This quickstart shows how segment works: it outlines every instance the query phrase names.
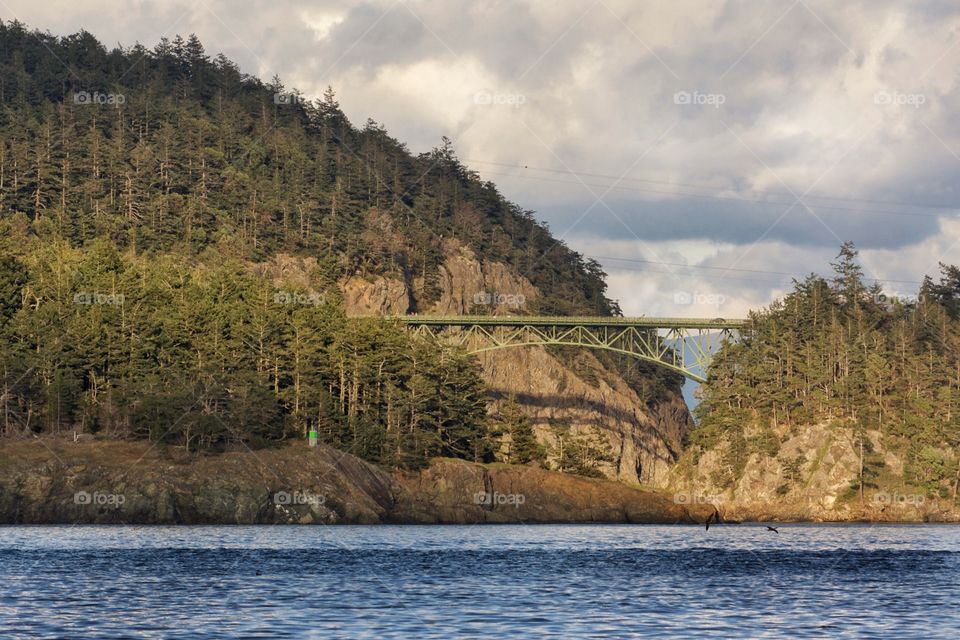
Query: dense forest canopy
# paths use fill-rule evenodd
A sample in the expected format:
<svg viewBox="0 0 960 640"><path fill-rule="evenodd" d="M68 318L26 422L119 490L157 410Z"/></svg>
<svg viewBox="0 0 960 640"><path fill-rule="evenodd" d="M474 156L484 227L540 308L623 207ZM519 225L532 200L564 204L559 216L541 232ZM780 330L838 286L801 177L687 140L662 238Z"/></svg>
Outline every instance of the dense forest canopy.
<svg viewBox="0 0 960 640"><path fill-rule="evenodd" d="M107 50L88 32L60 38L13 23L0 23L0 338L5 346L0 361L0 429L6 437L72 430L182 445L193 451L217 449L232 443L257 446L318 431L322 439L377 463L414 467L437 455L489 460L497 435L514 427L489 423L478 365L460 351L424 343L386 321L346 319L337 283L348 277L393 275L411 284L414 312L436 300L444 242L454 239L486 260L501 261L529 280L540 293L524 310L544 314L618 314L618 307L606 297L603 270L552 237L547 228L461 164L447 139L432 152L414 155L373 120L356 129L342 113L332 90L313 102L274 79L269 85L243 74L224 56L209 57L196 37L164 39L152 50L139 46ZM678 381L640 364L623 368L629 381L654 393ZM295 279L275 268L278 257L303 268Z"/></svg>
<svg viewBox="0 0 960 640"><path fill-rule="evenodd" d="M862 494L864 486L875 485L886 472L882 458L873 454L881 440L885 449L901 452L906 461L902 482L930 494L956 494L960 474L957 453L960 448L960 268L942 264L939 282L926 276L915 300L899 300L887 298L878 284L867 286L852 243L845 244L833 266L835 275L829 280L814 274L795 284L793 292L764 310L753 313L740 341L726 343L712 362L709 382L703 388L699 427L690 435L694 451L704 451L720 445L725 446L726 483L735 483L751 453L777 458L781 441L798 430L833 421L853 429L855 447L861 451L861 471L854 489ZM784 460L782 465L789 470L796 461Z"/></svg>

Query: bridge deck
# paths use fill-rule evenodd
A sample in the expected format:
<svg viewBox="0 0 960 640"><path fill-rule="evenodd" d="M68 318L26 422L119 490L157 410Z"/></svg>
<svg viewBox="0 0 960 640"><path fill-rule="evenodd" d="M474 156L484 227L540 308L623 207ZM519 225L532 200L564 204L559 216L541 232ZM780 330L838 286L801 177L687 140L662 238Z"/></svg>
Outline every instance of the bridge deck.
<svg viewBox="0 0 960 640"><path fill-rule="evenodd" d="M743 319L705 318L632 317L572 316L431 316L405 315L407 316L392 316L403 324L427 326L496 326L507 327L530 326L563 326L570 327L583 326L587 327L622 326L657 328L720 329L737 329L743 327L747 321Z"/></svg>

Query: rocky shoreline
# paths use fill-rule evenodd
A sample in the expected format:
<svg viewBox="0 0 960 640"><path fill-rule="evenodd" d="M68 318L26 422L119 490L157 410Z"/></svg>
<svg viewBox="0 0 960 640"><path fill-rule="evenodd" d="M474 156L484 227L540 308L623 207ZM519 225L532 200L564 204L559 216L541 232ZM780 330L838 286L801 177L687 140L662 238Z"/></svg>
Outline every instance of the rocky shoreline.
<svg viewBox="0 0 960 640"><path fill-rule="evenodd" d="M474 464L460 460L440 459L420 472L388 472L341 451L323 446L308 448L300 444L274 449L232 451L210 456L188 456L179 450L151 446L145 442L99 441L74 442L57 438L2 442L0 450L0 524L367 524L390 523L416 524L535 523L702 523L713 510L712 505L680 505L668 494L638 489L617 482L579 477L530 467Z"/></svg>
<svg viewBox="0 0 960 640"><path fill-rule="evenodd" d="M926 523L960 524L960 513L950 501L926 500L919 504L879 503L872 499L864 504L855 501L832 509L821 507L816 499L797 500L775 504L764 502L718 502L720 511L726 521L798 523L810 522L825 523L919 524Z"/></svg>
<svg viewBox="0 0 960 640"><path fill-rule="evenodd" d="M454 459L436 459L428 468L415 472L390 472L341 451L321 445L312 449L298 443L274 449L228 451L217 455L191 456L177 448L158 447L142 442L81 440L53 438L0 441L0 524L374 524L591 523L702 523L717 507L724 521L799 522L960 523L960 515L951 505L928 500L921 504L851 505L827 510L816 501L751 502L692 499L692 493L645 490L614 481L579 477L526 466L482 465Z"/></svg>

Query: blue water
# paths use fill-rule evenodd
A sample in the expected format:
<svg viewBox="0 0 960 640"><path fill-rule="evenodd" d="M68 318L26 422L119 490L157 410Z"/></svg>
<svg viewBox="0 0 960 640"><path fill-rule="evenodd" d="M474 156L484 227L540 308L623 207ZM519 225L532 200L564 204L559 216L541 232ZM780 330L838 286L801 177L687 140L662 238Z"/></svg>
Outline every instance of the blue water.
<svg viewBox="0 0 960 640"><path fill-rule="evenodd" d="M691 526L127 527L0 527L0 637L266 637L620 637L643 636L672 637L957 637L960 625L960 526L784 525L776 535L760 524L704 528Z"/></svg>

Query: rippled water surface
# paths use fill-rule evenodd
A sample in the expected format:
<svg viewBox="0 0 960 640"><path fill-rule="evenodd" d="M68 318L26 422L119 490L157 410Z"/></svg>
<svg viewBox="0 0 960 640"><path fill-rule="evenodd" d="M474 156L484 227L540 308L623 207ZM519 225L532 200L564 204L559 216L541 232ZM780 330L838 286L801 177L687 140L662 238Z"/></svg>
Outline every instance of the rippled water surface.
<svg viewBox="0 0 960 640"><path fill-rule="evenodd" d="M960 621L960 528L949 526L853 526L783 525L777 535L759 524L711 527L654 526L104 527L0 527L0 636L7 637L404 637L615 636L957 637Z"/></svg>

